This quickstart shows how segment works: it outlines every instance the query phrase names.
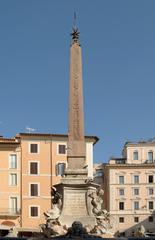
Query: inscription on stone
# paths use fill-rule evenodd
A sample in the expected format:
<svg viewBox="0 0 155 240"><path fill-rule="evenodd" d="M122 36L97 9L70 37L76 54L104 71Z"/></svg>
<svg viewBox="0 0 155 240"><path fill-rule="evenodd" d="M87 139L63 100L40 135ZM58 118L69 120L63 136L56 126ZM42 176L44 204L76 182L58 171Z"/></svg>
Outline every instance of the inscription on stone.
<svg viewBox="0 0 155 240"><path fill-rule="evenodd" d="M73 121L74 127L74 139L78 140L80 137L80 121L79 104L79 73L78 58L79 52L77 51L75 52L74 65L73 71L74 85L74 98L73 107L74 117Z"/></svg>
<svg viewBox="0 0 155 240"><path fill-rule="evenodd" d="M65 199L64 203L65 201L64 210L64 215L66 215L75 216L73 215L79 216L84 215L82 216L87 216L86 201L85 192L79 192L72 190L74 191L66 191Z"/></svg>

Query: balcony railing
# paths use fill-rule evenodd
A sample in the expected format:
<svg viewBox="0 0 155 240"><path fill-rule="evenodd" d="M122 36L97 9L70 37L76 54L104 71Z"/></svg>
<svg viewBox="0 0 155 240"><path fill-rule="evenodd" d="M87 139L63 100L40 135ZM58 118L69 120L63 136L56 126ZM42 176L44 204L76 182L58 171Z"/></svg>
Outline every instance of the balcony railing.
<svg viewBox="0 0 155 240"><path fill-rule="evenodd" d="M148 160L148 159L144 162L147 164L155 164L155 160Z"/></svg>
<svg viewBox="0 0 155 240"><path fill-rule="evenodd" d="M21 214L21 209L17 208L0 208L0 216L6 215L13 216L17 216Z"/></svg>

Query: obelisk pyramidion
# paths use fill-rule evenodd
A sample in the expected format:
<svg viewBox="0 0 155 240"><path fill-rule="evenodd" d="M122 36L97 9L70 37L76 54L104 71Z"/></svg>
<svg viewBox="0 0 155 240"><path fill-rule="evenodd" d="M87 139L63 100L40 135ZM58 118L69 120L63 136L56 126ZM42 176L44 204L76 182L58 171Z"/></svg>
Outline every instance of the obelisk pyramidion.
<svg viewBox="0 0 155 240"><path fill-rule="evenodd" d="M79 41L79 33L77 28L73 28L73 30L71 34L72 38L72 41L70 51L70 92L69 101L68 124L68 143L67 156L68 164L66 172L66 174L70 174L70 175L74 174L81 175L86 175L87 173L86 169L84 169L85 165L86 157L86 146L84 134L84 122L83 99L83 95L82 70L82 66L81 47Z"/></svg>

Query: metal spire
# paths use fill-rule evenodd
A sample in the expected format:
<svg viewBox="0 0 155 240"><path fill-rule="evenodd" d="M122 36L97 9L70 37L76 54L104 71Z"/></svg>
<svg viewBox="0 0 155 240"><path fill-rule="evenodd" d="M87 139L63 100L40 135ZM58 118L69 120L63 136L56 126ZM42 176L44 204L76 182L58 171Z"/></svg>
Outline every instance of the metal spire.
<svg viewBox="0 0 155 240"><path fill-rule="evenodd" d="M73 26L71 34L72 38L72 45L74 43L78 43L79 45L79 36L80 32L79 32L77 27L76 26L76 12L74 12L73 25Z"/></svg>

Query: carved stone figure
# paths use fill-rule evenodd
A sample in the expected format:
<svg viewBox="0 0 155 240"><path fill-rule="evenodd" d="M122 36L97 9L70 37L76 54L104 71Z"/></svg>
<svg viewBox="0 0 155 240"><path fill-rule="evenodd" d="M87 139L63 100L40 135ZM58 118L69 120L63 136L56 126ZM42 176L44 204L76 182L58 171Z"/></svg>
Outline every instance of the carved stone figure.
<svg viewBox="0 0 155 240"><path fill-rule="evenodd" d="M52 208L44 213L46 221L46 224L41 224L40 226L43 233L47 238L49 238L53 235L62 235L66 234L66 229L62 226L58 220L58 219L61 213L62 203L62 197L55 187L52 187L51 193L52 197Z"/></svg>
<svg viewBox="0 0 155 240"><path fill-rule="evenodd" d="M17 228L12 227L14 228L11 228L6 236L7 237L11 237L9 238L13 237L17 237L18 233L19 232L15 229Z"/></svg>
<svg viewBox="0 0 155 240"><path fill-rule="evenodd" d="M106 210L102 210L103 199L104 191L101 189L97 189L96 192L91 192L93 193L89 194L89 197L92 198L91 203L93 207L92 211L95 216L99 216L104 215L104 211Z"/></svg>
<svg viewBox="0 0 155 240"><path fill-rule="evenodd" d="M96 192L92 192L89 196L92 200L91 201L92 207L92 211L94 215L96 218L97 225L91 230L91 233L102 234L103 234L111 230L112 228L112 226L110 224L110 215L108 211L104 209L102 209L103 201L104 190L99 188L99 189L96 190Z"/></svg>
<svg viewBox="0 0 155 240"><path fill-rule="evenodd" d="M54 220L59 218L61 212L62 202L62 196L58 192L55 187L52 187L51 193L52 197L52 209L49 210L44 213L46 220L47 221L49 222L50 220Z"/></svg>
<svg viewBox="0 0 155 240"><path fill-rule="evenodd" d="M81 236L87 235L87 231L86 230L83 226L81 222L77 221L75 221L74 223L73 221L72 227L69 228L67 234L67 236L72 237L73 236L74 237L78 236L83 237Z"/></svg>
<svg viewBox="0 0 155 240"><path fill-rule="evenodd" d="M134 236L137 237L145 237L145 229L143 225L140 225L135 231Z"/></svg>

